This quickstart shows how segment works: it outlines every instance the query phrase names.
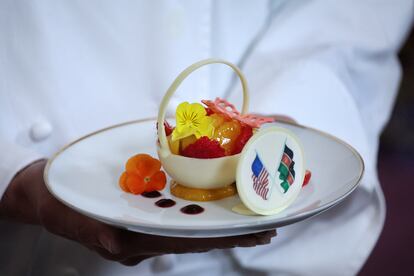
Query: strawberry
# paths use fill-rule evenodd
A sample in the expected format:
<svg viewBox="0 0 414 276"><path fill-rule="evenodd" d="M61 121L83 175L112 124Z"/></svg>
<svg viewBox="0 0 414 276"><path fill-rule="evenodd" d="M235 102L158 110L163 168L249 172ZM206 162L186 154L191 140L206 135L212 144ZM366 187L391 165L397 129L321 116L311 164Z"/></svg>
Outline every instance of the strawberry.
<svg viewBox="0 0 414 276"><path fill-rule="evenodd" d="M166 135L167 136L171 135L172 131L173 133L174 128L175 127L173 127L166 121L165 120L164 124ZM158 129L158 121L156 125L157 131Z"/></svg>
<svg viewBox="0 0 414 276"><path fill-rule="evenodd" d="M243 124L240 135L237 137L233 148L232 154L236 154L240 153L245 145L251 137L253 135L253 131L251 127Z"/></svg>
<svg viewBox="0 0 414 276"><path fill-rule="evenodd" d="M302 187L306 186L309 182L311 177L311 171L307 170L306 170L304 179Z"/></svg>
<svg viewBox="0 0 414 276"><path fill-rule="evenodd" d="M225 156L225 151L220 145L218 141L212 140L205 136L201 137L197 141L192 144L188 145L185 149L182 150L181 154L184 156L188 157L205 159L212 158L216 158Z"/></svg>
<svg viewBox="0 0 414 276"><path fill-rule="evenodd" d="M207 116L209 116L213 114L215 114L212 109L211 109L207 107L205 107L206 113L207 111Z"/></svg>

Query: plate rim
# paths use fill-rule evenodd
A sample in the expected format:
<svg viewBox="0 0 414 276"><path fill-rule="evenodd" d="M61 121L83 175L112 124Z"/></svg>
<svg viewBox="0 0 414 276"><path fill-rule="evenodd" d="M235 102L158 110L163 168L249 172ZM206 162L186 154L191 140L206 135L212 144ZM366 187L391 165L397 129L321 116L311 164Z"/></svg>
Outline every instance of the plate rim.
<svg viewBox="0 0 414 276"><path fill-rule="evenodd" d="M285 218L281 218L273 220L260 221L256 223L249 223L215 226L208 227L208 225L202 226L181 226L161 225L149 224L141 222L137 223L132 223L126 220L116 218L116 219L105 217L82 209L72 204L55 194L49 182L49 171L54 160L67 149L83 140L100 133L113 129L129 125L143 123L151 121L156 121L156 117L148 117L142 119L134 120L112 125L92 132L81 137L71 142L66 144L54 153L48 160L43 173L44 182L49 192L59 201L65 205L78 212L91 218L97 219L100 221L112 222L115 227L117 225L123 227L127 226L128 230L131 227L137 228L141 227L153 229L177 231L202 231L207 232L217 230L224 230L232 228L243 228L272 225L280 223L286 220L296 222L300 221L301 218L306 219L321 213L327 210L341 202L351 194L358 186L365 172L365 164L363 159L359 152L351 145L339 138L333 135L315 128L302 125L295 122L280 120L275 122L285 124L315 132L321 135L332 139L348 148L357 158L360 163L361 167L357 180L350 190L339 197L324 204L314 209L307 211ZM273 117L278 115L269 115ZM288 223L283 226L291 224Z"/></svg>

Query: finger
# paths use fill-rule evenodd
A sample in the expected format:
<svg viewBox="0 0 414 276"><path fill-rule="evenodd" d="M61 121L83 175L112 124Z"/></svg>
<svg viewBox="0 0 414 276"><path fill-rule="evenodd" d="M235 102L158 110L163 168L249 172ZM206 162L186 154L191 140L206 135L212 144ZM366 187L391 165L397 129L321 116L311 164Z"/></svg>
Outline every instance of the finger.
<svg viewBox="0 0 414 276"><path fill-rule="evenodd" d="M158 236L152 235L140 234L128 232L123 235L124 240L123 244L128 244L129 250L139 248L143 251L152 254L178 253L199 252L204 252L213 249L222 249L238 247L250 247L269 243L271 239L275 234L275 231L268 231L258 234L254 234L237 236L214 238L175 238Z"/></svg>
<svg viewBox="0 0 414 276"><path fill-rule="evenodd" d="M276 230L268 230L270 231L266 231L253 234L257 237L259 245L269 244L270 243L272 238L276 236L277 234Z"/></svg>
<svg viewBox="0 0 414 276"><path fill-rule="evenodd" d="M285 115L278 114L274 114L269 116L269 117L273 118L277 121L283 122L296 124L297 122L296 120L289 116ZM260 114L252 113L255 115L263 116L264 115Z"/></svg>
<svg viewBox="0 0 414 276"><path fill-rule="evenodd" d="M120 261L120 263L126 266L135 266L139 264L141 262L147 259L153 257L158 256L160 255L144 255L136 257L131 257L124 260Z"/></svg>
<svg viewBox="0 0 414 276"><path fill-rule="evenodd" d="M89 218L82 217L78 217L75 215L73 215L77 217L77 225L70 225L66 228L70 231L73 231L72 227L76 228L74 235L75 239L80 242L86 244L91 244L95 246L99 247L107 251L111 254L117 255L121 253L119 245L118 247L119 242L117 242L119 234L119 229L113 227Z"/></svg>
<svg viewBox="0 0 414 276"><path fill-rule="evenodd" d="M117 236L118 229L114 228L110 226L83 215L69 208L53 198L49 198L47 202L40 208L39 212L42 223L48 231L53 233L81 243L87 245L97 246L105 249L113 254L119 253L116 247L113 246L114 242L113 241Z"/></svg>
<svg viewBox="0 0 414 276"><path fill-rule="evenodd" d="M58 201L53 208L53 212L44 212L44 222L47 228L52 232L80 242L86 245L91 245L100 247L115 255L119 254L120 258L146 254L184 253L191 252L204 252L213 249L222 249L238 247L250 247L269 243L273 232L266 232L260 235L256 234L221 238L197 239L164 237L134 233L129 231L117 229L82 215L65 206ZM107 258L115 258L113 257L107 256Z"/></svg>
<svg viewBox="0 0 414 276"><path fill-rule="evenodd" d="M107 250L100 247L92 246L85 246L88 248L92 251L94 251L100 255L102 257L107 260L120 262L120 263L125 265L128 266L133 266L148 258L159 256L160 255L148 255L132 256L128 256L126 259L124 255L118 254L113 254L108 251Z"/></svg>
<svg viewBox="0 0 414 276"><path fill-rule="evenodd" d="M95 252L105 259L111 261L115 261L119 262L125 259L124 258L124 257L118 254L113 254L106 250L106 249L96 246L88 245L84 244L84 246L91 250Z"/></svg>
<svg viewBox="0 0 414 276"><path fill-rule="evenodd" d="M278 121L290 123L296 123L298 122L291 117L284 115L273 115L275 116L271 116L277 120L275 121Z"/></svg>

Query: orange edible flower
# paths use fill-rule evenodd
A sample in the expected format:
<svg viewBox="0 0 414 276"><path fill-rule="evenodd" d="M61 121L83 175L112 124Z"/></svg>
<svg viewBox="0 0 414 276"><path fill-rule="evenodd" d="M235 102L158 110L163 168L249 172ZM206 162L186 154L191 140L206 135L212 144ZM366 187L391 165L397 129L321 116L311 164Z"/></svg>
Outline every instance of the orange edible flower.
<svg viewBox="0 0 414 276"><path fill-rule="evenodd" d="M151 157L150 155L144 154L139 154L132 157L127 161L126 166L126 171L123 172L119 179L119 184L122 190L135 194L140 194L144 192L149 192L157 190L161 190L165 188L166 182L166 174L161 170L161 164L159 160Z"/></svg>

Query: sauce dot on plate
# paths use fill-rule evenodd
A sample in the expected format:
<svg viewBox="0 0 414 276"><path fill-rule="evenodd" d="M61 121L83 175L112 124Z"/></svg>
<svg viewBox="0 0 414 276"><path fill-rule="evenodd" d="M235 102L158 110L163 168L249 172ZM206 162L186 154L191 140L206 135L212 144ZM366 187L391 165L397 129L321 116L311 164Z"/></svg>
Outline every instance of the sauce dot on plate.
<svg viewBox="0 0 414 276"><path fill-rule="evenodd" d="M143 197L150 198L156 198L161 196L161 193L157 191L153 191L151 192L145 192L141 194Z"/></svg>
<svg viewBox="0 0 414 276"><path fill-rule="evenodd" d="M161 199L155 202L156 207L157 206L163 208L168 208L173 206L177 203L174 200L170 199Z"/></svg>
<svg viewBox="0 0 414 276"><path fill-rule="evenodd" d="M199 214L203 212L204 210L204 208L198 205L194 204L190 204L190 205L185 206L181 208L181 212L185 213L183 214L194 215Z"/></svg>

